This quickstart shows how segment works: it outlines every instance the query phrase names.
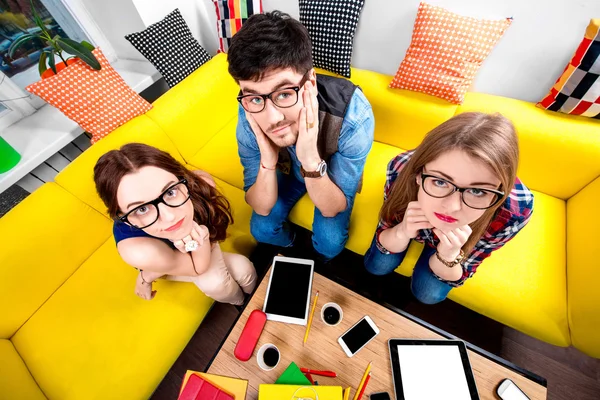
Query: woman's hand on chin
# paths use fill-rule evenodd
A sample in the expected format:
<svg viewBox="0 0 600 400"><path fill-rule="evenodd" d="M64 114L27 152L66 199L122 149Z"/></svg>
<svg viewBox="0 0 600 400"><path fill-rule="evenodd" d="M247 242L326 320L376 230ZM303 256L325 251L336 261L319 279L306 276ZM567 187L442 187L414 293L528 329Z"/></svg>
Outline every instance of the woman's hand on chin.
<svg viewBox="0 0 600 400"><path fill-rule="evenodd" d="M465 226L455 228L451 230L444 232L436 228L432 230L438 237L440 241L437 247L438 254L445 260L451 261L456 259L459 255L462 248L469 238L472 232L470 225L463 225Z"/></svg>
<svg viewBox="0 0 600 400"><path fill-rule="evenodd" d="M204 225L200 225L193 221L192 224L192 229L190 233L181 239L173 241L174 245L177 249L183 253L187 253L195 250L195 248L204 245L208 241L210 234L208 228ZM196 242L197 246L192 243ZM191 242L191 244L187 244Z"/></svg>
<svg viewBox="0 0 600 400"><path fill-rule="evenodd" d="M417 235L419 230L433 228L433 225L429 221L417 201L413 201L408 204L402 222L396 226L396 233L399 240L407 240L414 239Z"/></svg>

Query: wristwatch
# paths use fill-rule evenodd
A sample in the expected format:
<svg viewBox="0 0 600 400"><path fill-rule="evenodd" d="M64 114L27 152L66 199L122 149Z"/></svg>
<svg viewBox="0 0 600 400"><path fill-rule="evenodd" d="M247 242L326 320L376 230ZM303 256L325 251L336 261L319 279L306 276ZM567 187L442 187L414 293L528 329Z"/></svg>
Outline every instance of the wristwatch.
<svg viewBox="0 0 600 400"><path fill-rule="evenodd" d="M317 167L317 170L313 172L306 171L301 165L300 170L302 177L307 178L318 178L322 177L326 174L327 168L327 163L323 160L321 160Z"/></svg>
<svg viewBox="0 0 600 400"><path fill-rule="evenodd" d="M461 262L464 258L464 254L463 250L460 250L460 252L458 256L453 261L449 261L445 260L441 257L437 251L435 253L438 260L443 264L449 268L453 268L453 267Z"/></svg>

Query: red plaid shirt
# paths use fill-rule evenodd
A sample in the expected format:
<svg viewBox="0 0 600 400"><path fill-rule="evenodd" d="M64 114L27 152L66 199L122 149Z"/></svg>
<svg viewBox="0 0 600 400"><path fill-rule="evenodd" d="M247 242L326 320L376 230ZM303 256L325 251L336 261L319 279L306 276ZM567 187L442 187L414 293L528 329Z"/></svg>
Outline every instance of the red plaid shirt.
<svg viewBox="0 0 600 400"><path fill-rule="evenodd" d="M438 277L438 279L447 283L452 286L460 286L475 273L478 266L494 251L500 248L514 237L530 220L533 210L533 194L517 177L512 191L503 204L497 211L495 216L482 238L477 242L470 254L467 255L461 263L463 270L463 276L457 281L447 281ZM398 176L402 167L406 164L415 150L400 154L390 161L387 170L386 182L384 190L384 199L386 199L394 182ZM437 248L439 240L431 229L419 230L414 240L427 245L433 248ZM382 231L396 225L399 221L390 225L380 219L376 233L376 245L383 254L391 254L379 241L379 236Z"/></svg>

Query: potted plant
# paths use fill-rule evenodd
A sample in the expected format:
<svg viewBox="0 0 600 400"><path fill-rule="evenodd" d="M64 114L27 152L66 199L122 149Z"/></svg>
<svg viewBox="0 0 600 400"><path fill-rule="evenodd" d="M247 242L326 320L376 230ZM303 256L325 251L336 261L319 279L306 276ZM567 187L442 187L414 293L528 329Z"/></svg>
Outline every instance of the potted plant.
<svg viewBox="0 0 600 400"><path fill-rule="evenodd" d="M53 37L42 20L39 16L33 4L33 0L30 0L33 18L40 31L36 33L28 33L20 37L11 44L8 52L11 59L17 50L27 42L32 40L39 39L47 46L42 51L39 60L39 72L42 79L49 77L57 73L78 59L81 60L95 70L101 70L101 65L92 53L94 46L87 41L77 42L68 38L64 38L59 35ZM63 52L73 55L65 59L63 56ZM57 56L62 61L57 64L56 61Z"/></svg>

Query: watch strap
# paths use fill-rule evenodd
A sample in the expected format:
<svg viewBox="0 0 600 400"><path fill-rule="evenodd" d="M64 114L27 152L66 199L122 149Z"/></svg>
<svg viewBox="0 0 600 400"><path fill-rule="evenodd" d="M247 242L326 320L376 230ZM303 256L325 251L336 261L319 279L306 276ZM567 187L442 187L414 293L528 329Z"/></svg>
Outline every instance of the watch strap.
<svg viewBox="0 0 600 400"><path fill-rule="evenodd" d="M325 164L327 163L323 160L321 160L316 171L306 171L301 164L300 169L300 170L302 177L307 178L319 178L323 176L322 172L321 172Z"/></svg>

